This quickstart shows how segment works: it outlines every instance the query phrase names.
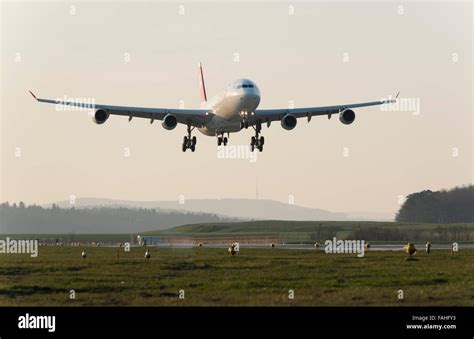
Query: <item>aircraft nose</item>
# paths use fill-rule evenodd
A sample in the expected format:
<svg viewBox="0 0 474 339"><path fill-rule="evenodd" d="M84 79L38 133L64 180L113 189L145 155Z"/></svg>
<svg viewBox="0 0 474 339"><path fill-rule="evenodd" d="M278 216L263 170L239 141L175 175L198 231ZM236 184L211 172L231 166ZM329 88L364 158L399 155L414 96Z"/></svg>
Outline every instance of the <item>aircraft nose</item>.
<svg viewBox="0 0 474 339"><path fill-rule="evenodd" d="M242 95L240 99L243 101L258 102L260 99L259 95L258 95L254 93L244 93L246 94Z"/></svg>
<svg viewBox="0 0 474 339"><path fill-rule="evenodd" d="M251 100L257 102L261 101L260 100L260 96L257 94L254 93L250 95Z"/></svg>

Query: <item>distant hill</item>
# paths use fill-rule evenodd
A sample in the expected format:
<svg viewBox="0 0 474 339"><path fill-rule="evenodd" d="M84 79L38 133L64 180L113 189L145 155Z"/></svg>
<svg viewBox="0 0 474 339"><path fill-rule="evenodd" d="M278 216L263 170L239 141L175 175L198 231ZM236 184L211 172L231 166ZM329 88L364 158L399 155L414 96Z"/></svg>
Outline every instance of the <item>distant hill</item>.
<svg viewBox="0 0 474 339"><path fill-rule="evenodd" d="M75 208L85 208L101 206L153 208L159 208L165 210L169 210L195 212L208 213L243 219L280 220L347 220L351 219L360 220L393 220L393 216L389 213L385 214L375 214L371 216L367 213L368 217L362 215L333 212L321 209L310 208L269 200L241 199L195 199L185 200L182 205L177 201L137 201L119 200L96 198L78 198L75 202ZM71 207L69 201L62 201L55 203L61 207Z"/></svg>

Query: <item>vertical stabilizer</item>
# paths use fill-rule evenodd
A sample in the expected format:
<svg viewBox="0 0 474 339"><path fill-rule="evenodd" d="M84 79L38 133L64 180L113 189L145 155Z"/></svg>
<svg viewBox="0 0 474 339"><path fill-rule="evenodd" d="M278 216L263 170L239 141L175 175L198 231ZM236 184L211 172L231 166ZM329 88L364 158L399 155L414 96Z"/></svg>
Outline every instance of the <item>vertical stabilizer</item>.
<svg viewBox="0 0 474 339"><path fill-rule="evenodd" d="M200 96L201 102L207 102L207 97L205 85L203 73L202 66L200 62L199 65L199 78L200 84L199 82L200 88Z"/></svg>

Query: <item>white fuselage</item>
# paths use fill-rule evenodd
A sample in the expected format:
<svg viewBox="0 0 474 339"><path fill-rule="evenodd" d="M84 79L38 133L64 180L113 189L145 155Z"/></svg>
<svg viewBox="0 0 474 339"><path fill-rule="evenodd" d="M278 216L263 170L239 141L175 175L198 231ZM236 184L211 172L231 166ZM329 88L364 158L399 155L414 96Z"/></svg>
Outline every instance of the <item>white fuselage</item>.
<svg viewBox="0 0 474 339"><path fill-rule="evenodd" d="M238 132L242 127L241 122L254 113L260 102L260 91L255 83L247 79L240 79L233 82L229 85L220 93L207 102L204 103L204 107L212 109L215 115L205 126L199 129L200 132L209 136L213 136L225 133Z"/></svg>

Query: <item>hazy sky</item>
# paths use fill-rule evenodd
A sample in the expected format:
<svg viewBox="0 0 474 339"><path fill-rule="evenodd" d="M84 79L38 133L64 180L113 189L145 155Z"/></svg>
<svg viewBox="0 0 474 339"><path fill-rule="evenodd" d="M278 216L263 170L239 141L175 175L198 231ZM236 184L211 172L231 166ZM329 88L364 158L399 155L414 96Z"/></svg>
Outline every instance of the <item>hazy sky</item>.
<svg viewBox="0 0 474 339"><path fill-rule="evenodd" d="M258 176L260 198L288 201L290 194L298 205L346 212L365 211L394 213L399 208L398 197L418 190L447 188L473 182L472 57L472 3L400 3L346 3L188 3L128 2L40 2L36 3L2 3L1 36L1 200L44 203L76 197L102 197L135 200L176 200L181 194L188 198L255 198L255 181ZM301 118L293 131L283 130L278 122L262 132L266 139L265 148L254 163L246 159L218 159L215 138L196 133L198 143L196 153L180 151L186 127L181 125L171 132L162 128L160 122L150 125L148 120L112 116L105 125L95 125L86 112L57 111L53 105L37 104L26 91L30 89L42 97L94 98L97 103L152 107L178 107L181 99L187 108L199 106L197 61L203 61L208 96L216 93L235 78L248 77L258 84L262 93L261 108L288 107L290 100L297 107L338 104L375 100L401 91L401 97L417 105L414 109L384 111L377 107L356 110L357 120L350 126L342 125L337 118L314 117L310 124ZM230 136L230 145L247 145L253 132L249 129Z"/></svg>

